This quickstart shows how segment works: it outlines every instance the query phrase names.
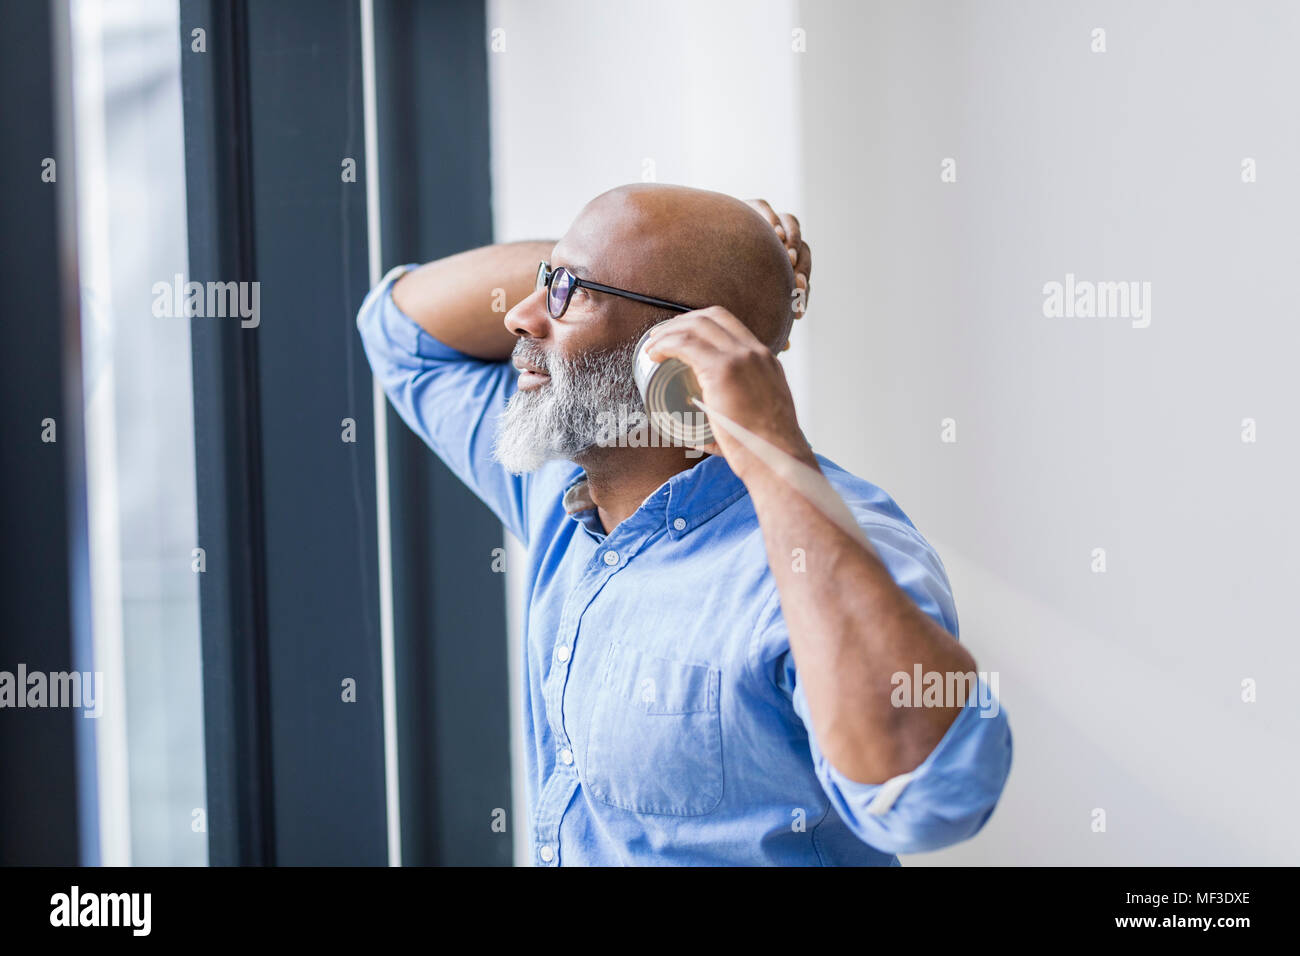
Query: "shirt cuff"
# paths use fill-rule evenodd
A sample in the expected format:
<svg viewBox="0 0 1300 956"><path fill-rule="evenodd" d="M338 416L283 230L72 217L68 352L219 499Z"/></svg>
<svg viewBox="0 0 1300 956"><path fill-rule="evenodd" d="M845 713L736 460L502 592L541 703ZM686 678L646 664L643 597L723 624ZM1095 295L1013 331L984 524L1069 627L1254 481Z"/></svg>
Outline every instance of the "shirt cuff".
<svg viewBox="0 0 1300 956"><path fill-rule="evenodd" d="M358 313L358 327L369 353L384 358L395 368L421 369L429 361L457 361L476 360L433 337L399 307L393 298L392 287L404 274L418 267L416 263L400 264L389 270L367 296Z"/></svg>
<svg viewBox="0 0 1300 956"><path fill-rule="evenodd" d="M860 839L885 852L910 853L938 849L974 836L991 816L1009 773L1012 755L1012 739L1006 713L981 674L967 702L934 749L918 767L876 785L849 780L826 759L810 735L815 767L836 810Z"/></svg>

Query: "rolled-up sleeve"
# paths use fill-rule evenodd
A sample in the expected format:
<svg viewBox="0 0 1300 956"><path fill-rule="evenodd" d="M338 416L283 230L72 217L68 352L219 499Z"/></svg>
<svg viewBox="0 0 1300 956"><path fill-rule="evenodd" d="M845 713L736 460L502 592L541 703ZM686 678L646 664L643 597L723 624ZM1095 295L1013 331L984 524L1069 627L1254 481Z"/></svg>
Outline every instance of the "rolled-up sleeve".
<svg viewBox="0 0 1300 956"><path fill-rule="evenodd" d="M811 729L807 703L794 675L794 706L808 731L810 749L817 775L834 808L861 840L880 850L893 853L916 853L942 848L974 836L992 815L1010 770L1012 742L1007 715L980 676L977 688L936 747L915 770L878 784L866 784L846 778L824 756Z"/></svg>
<svg viewBox="0 0 1300 956"><path fill-rule="evenodd" d="M414 265L404 265L391 270L363 301L356 321L372 371L401 418L494 513L518 539L527 543L525 506L528 476L513 475L493 458L492 451L498 420L517 384L517 375L509 363L485 361L471 357L433 338L395 304L391 292L394 282Z"/></svg>
<svg viewBox="0 0 1300 956"><path fill-rule="evenodd" d="M761 629L753 658L755 667L765 672L791 704L805 731L815 772L835 811L861 840L886 853L915 853L943 848L974 836L992 815L1008 777L1012 758L1012 737L1006 712L995 694L996 684L980 672L969 684L965 705L925 760L913 770L880 783L867 784L845 777L825 758L813 728L808 705L794 662L778 600L774 596L767 609L767 622ZM929 615L956 637L956 616L948 581L936 554L913 528L901 526L862 524L897 584Z"/></svg>

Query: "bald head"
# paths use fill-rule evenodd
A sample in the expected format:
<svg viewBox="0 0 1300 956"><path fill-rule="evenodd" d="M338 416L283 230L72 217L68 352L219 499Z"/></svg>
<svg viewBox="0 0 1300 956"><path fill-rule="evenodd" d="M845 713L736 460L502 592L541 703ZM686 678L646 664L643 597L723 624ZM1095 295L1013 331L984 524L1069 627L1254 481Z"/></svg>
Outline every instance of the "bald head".
<svg viewBox="0 0 1300 956"><path fill-rule="evenodd" d="M785 249L770 224L745 202L717 192L663 184L633 184L606 191L586 205L556 248L556 259L566 263L580 275L596 281L699 308L718 305L732 312L775 352L784 347L793 319L794 272Z"/></svg>

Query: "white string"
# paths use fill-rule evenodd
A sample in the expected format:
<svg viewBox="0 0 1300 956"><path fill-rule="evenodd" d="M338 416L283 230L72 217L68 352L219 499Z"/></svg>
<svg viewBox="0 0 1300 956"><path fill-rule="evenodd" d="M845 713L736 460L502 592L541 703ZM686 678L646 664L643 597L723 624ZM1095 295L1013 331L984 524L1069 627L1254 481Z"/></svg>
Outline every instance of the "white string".
<svg viewBox="0 0 1300 956"><path fill-rule="evenodd" d="M702 410L713 424L719 424L774 472L804 497L830 521L860 543L872 554L876 553L874 548L846 505L822 472L800 461L788 453L706 405L699 398L692 398L692 402Z"/></svg>

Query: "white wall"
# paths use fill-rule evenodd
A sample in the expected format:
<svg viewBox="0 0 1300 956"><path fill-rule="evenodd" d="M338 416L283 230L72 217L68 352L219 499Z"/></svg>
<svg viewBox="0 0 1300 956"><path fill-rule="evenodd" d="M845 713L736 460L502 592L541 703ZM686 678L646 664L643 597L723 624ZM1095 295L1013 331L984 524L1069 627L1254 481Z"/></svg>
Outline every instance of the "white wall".
<svg viewBox="0 0 1300 956"><path fill-rule="evenodd" d="M1300 838L1295 803L1300 706L1290 680L1300 663L1293 616L1300 512L1290 499L1296 471L1297 234L1299 133L1292 92L1300 87L1300 6L1282 3L895 4L804 3L800 14L809 47L803 58L804 225L816 253L808 326L814 375L805 425L819 450L891 491L942 553L955 587L963 635L984 669L999 671L1017 752L1003 804L976 841L906 863L1295 864ZM1143 329L1122 318L1044 318L1042 286L1069 273L1081 279L1151 281L1151 325ZM942 158L957 159L957 183L940 182ZM1242 418L1258 420L1258 443L1242 443ZM957 443L940 442L940 420L956 419ZM1258 182L1242 183L1242 158L1257 159ZM1258 680L1258 702L1241 702L1242 679ZM1093 808L1107 811L1106 833L1090 831ZM1107 572L1092 573L1092 549L1105 548ZM1106 30L1106 53L1090 52L1095 27Z"/></svg>

